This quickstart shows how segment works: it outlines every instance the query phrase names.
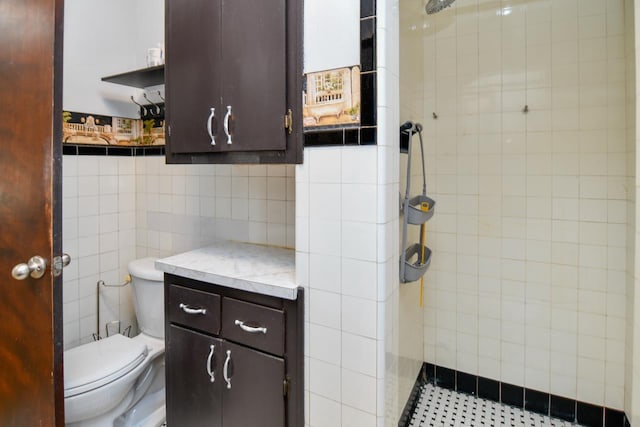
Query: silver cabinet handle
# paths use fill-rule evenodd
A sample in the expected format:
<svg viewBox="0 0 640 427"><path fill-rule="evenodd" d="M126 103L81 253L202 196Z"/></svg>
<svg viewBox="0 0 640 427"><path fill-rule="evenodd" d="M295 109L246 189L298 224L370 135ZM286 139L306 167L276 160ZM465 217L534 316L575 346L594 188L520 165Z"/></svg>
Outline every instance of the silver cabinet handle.
<svg viewBox="0 0 640 427"><path fill-rule="evenodd" d="M227 389L231 389L232 388L231 383L231 379L228 375L228 369L229 363L231 360L231 352L232 351L228 350L226 352L227 356L223 367L223 375L225 380L227 384Z"/></svg>
<svg viewBox="0 0 640 427"><path fill-rule="evenodd" d="M210 377L210 382L213 383L215 382L215 371L212 369L211 364L214 353L215 346L214 345L210 345L210 351L207 358L206 367L207 372Z"/></svg>
<svg viewBox="0 0 640 427"><path fill-rule="evenodd" d="M232 106L227 106L227 112L224 119L224 127L225 133L227 137L227 144L232 144L232 137L229 128L229 120L232 114Z"/></svg>
<svg viewBox="0 0 640 427"><path fill-rule="evenodd" d="M237 320L235 320L235 325L239 326L243 331L251 333L260 333L266 334L267 332L267 328L265 327L254 327L246 325L243 321Z"/></svg>
<svg viewBox="0 0 640 427"><path fill-rule="evenodd" d="M216 145L215 141L215 137L213 133L212 124L213 121L215 117L215 108L210 108L210 114L207 120L207 130L209 135L211 139L211 145Z"/></svg>
<svg viewBox="0 0 640 427"><path fill-rule="evenodd" d="M44 276L46 269L47 265L46 260L42 257L37 255L32 257L25 263L18 264L14 266L11 272L12 277L18 280L24 280L30 276L35 279L38 279Z"/></svg>
<svg viewBox="0 0 640 427"><path fill-rule="evenodd" d="M185 313L190 314L196 315L197 314L205 315L206 313L206 309L202 308L193 308L185 304L181 303L179 306Z"/></svg>

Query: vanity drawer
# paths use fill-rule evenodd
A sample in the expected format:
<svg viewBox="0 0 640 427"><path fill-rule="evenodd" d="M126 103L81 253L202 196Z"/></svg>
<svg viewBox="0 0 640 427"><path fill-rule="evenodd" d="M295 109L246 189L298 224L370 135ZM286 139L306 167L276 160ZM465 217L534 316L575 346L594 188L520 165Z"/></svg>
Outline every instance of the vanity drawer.
<svg viewBox="0 0 640 427"><path fill-rule="evenodd" d="M227 339L276 355L284 355L284 344L285 320L284 311L230 298L224 296L222 304L222 335Z"/></svg>
<svg viewBox="0 0 640 427"><path fill-rule="evenodd" d="M213 334L217 335L220 331L220 315L221 297L216 294L209 293L172 284L169 286L168 299L168 313L170 322Z"/></svg>

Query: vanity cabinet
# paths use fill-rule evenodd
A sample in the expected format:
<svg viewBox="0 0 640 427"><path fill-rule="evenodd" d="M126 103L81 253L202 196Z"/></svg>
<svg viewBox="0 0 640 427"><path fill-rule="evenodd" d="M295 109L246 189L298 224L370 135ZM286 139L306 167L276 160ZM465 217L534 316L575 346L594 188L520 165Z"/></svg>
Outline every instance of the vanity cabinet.
<svg viewBox="0 0 640 427"><path fill-rule="evenodd" d="M302 4L301 0L266 0L257 2L250 0L167 0L165 34L166 53L165 82L167 143L166 150L168 163L301 163L302 159Z"/></svg>
<svg viewBox="0 0 640 427"><path fill-rule="evenodd" d="M298 291L298 300L292 301L226 288L165 273L166 391L167 424L184 427L217 426L235 427L239 426L292 427L303 425L303 389L302 290Z"/></svg>

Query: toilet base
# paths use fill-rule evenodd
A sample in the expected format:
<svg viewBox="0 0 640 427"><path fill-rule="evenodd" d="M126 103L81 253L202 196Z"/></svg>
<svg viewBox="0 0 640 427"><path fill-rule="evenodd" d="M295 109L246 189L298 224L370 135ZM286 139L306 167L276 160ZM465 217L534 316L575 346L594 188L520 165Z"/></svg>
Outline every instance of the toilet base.
<svg viewBox="0 0 640 427"><path fill-rule="evenodd" d="M165 399L164 355L162 356L155 363L155 376L148 387L143 397L131 408L126 412L114 420L113 427L158 427L164 424L166 418Z"/></svg>
<svg viewBox="0 0 640 427"><path fill-rule="evenodd" d="M117 418L113 423L113 427L158 427L163 426L166 420L165 397L165 390L161 389L154 393L146 396L131 410Z"/></svg>

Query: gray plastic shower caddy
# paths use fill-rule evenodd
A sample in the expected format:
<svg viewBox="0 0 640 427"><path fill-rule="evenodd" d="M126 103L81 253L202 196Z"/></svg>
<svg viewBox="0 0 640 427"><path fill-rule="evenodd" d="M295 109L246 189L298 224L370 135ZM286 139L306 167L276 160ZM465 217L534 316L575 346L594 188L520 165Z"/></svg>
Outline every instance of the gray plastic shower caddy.
<svg viewBox="0 0 640 427"><path fill-rule="evenodd" d="M433 216L436 202L426 195L426 175L424 159L424 150L422 136L422 124L408 121L400 127L400 152L408 154L407 169L407 182L405 196L402 203L403 219L402 242L402 252L400 256L400 283L406 283L416 281L424 275L430 264L432 252L425 244L423 240L423 233L420 233L420 242L407 246L407 232L409 224L423 226ZM423 183L423 191L421 195L410 198L411 170L411 147L412 137L417 133L419 137L421 152ZM422 210L422 203L428 203L428 210ZM424 262L422 262L422 253L424 249Z"/></svg>

